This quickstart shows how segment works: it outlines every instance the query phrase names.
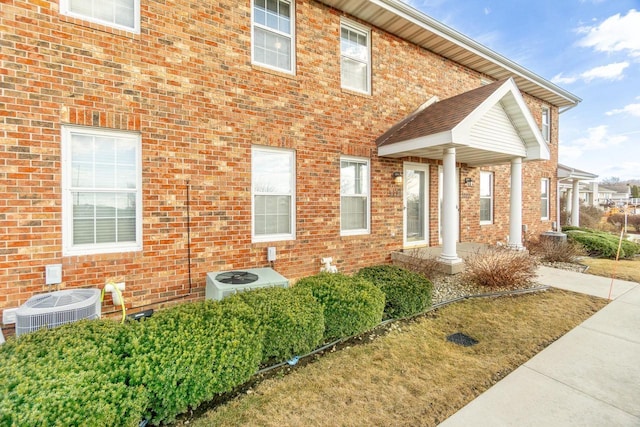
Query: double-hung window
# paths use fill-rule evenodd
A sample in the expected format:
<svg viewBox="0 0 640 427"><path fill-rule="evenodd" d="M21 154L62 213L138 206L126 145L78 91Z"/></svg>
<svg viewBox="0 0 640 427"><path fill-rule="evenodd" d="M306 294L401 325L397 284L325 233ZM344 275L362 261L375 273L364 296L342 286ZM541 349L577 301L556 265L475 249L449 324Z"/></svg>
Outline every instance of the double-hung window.
<svg viewBox="0 0 640 427"><path fill-rule="evenodd" d="M541 130L544 140L548 142L550 141L550 110L547 106L542 108L542 112L541 123L542 123Z"/></svg>
<svg viewBox="0 0 640 427"><path fill-rule="evenodd" d="M253 242L291 240L295 239L295 155L293 150L279 149L263 147L252 147L252 170L253 232L252 238Z"/></svg>
<svg viewBox="0 0 640 427"><path fill-rule="evenodd" d="M493 221L493 207L494 203L493 190L493 184L494 176L492 172L480 171L480 224L491 224Z"/></svg>
<svg viewBox="0 0 640 427"><path fill-rule="evenodd" d="M541 181L541 220L549 220L550 206L549 200L550 202L549 188L550 182L548 178L542 178Z"/></svg>
<svg viewBox="0 0 640 427"><path fill-rule="evenodd" d="M140 0L60 0L60 10L62 14L81 19L137 33L140 33Z"/></svg>
<svg viewBox="0 0 640 427"><path fill-rule="evenodd" d="M370 30L354 23L343 21L341 24L341 83L343 88L368 94L370 93L370 70L371 66L370 57Z"/></svg>
<svg viewBox="0 0 640 427"><path fill-rule="evenodd" d="M294 8L293 0L253 0L252 33L252 59L253 63L277 70L291 73L295 73Z"/></svg>
<svg viewBox="0 0 640 427"><path fill-rule="evenodd" d="M139 133L70 126L63 126L62 133L63 231L63 255L79 255L133 251L142 249L141 150L141 142Z"/></svg>
<svg viewBox="0 0 640 427"><path fill-rule="evenodd" d="M358 158L343 157L341 160L340 176L341 196L341 235L369 234L369 211L370 205L369 160Z"/></svg>

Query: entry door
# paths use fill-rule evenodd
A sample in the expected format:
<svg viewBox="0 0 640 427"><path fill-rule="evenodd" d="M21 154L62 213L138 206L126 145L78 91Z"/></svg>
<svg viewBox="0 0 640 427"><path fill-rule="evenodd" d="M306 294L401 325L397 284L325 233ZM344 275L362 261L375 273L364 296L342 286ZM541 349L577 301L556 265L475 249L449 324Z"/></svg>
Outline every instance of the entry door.
<svg viewBox="0 0 640 427"><path fill-rule="evenodd" d="M404 163L404 197L403 201L404 205L404 246L415 246L428 244L428 165L409 163Z"/></svg>
<svg viewBox="0 0 640 427"><path fill-rule="evenodd" d="M442 212L443 190L443 169L441 165L438 168L439 179L438 177L438 198L439 202L438 213L439 235L439 243L442 244ZM455 239L457 243L459 241L460 221L460 214L459 216L460 206L459 208L460 200L459 194L460 186L460 168L456 168L455 201L456 199L456 209L455 213L456 217L454 221L456 225L455 234L456 238Z"/></svg>

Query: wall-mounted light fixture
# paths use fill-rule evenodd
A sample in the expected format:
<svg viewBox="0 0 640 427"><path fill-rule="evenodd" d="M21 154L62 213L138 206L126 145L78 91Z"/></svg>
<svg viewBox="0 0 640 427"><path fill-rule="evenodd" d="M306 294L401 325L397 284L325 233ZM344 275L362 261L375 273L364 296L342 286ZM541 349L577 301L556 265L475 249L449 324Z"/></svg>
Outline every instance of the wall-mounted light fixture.
<svg viewBox="0 0 640 427"><path fill-rule="evenodd" d="M403 177L401 172L395 172L392 174L394 181L394 183L397 185L402 185L403 181Z"/></svg>
<svg viewBox="0 0 640 427"><path fill-rule="evenodd" d="M467 178L464 178L464 182L465 186L470 187L472 187L474 183L473 184L473 179L469 177L465 177Z"/></svg>

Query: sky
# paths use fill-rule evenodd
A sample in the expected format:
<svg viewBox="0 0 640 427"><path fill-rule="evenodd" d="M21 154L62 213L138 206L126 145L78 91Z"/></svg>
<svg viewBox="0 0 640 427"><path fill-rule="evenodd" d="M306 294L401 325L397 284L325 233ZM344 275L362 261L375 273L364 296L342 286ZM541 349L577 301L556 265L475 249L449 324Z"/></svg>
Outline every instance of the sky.
<svg viewBox="0 0 640 427"><path fill-rule="evenodd" d="M598 175L598 181L613 178L623 180L640 179L640 0L404 0L409 4L426 14L557 85L582 99L582 103L560 115L560 134L559 163Z"/></svg>

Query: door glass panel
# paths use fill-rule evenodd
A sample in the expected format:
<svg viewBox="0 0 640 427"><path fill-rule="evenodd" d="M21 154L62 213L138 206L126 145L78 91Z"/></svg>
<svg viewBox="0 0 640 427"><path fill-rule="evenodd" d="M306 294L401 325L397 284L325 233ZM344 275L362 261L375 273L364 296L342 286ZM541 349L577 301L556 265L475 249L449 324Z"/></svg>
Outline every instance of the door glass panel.
<svg viewBox="0 0 640 427"><path fill-rule="evenodd" d="M426 237L425 232L425 172L416 170L407 170L405 175L406 183L406 238L407 242L423 241Z"/></svg>

